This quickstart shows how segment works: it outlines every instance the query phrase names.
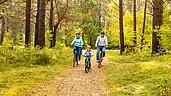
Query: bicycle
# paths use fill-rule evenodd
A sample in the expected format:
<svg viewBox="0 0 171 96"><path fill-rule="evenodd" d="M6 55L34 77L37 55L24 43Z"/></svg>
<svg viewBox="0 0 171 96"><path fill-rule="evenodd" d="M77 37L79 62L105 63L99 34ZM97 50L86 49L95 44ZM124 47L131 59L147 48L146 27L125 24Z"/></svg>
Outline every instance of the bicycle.
<svg viewBox="0 0 171 96"><path fill-rule="evenodd" d="M93 55L87 56L84 55L85 58L86 56L85 63L85 71L87 74L90 70L91 66L90 60Z"/></svg>
<svg viewBox="0 0 171 96"><path fill-rule="evenodd" d="M78 67L78 53L75 49L74 51L74 55L73 62L73 66L74 68L76 64Z"/></svg>
<svg viewBox="0 0 171 96"><path fill-rule="evenodd" d="M102 50L100 50L98 56L99 60L98 61L98 68L100 68L102 64L101 64L103 60L103 54Z"/></svg>

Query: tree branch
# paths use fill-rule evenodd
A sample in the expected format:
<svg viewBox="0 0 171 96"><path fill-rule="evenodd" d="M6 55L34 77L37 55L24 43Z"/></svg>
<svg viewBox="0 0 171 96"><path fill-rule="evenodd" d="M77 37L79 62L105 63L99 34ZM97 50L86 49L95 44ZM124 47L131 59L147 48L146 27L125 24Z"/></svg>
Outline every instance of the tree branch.
<svg viewBox="0 0 171 96"><path fill-rule="evenodd" d="M113 17L117 18L118 19L120 18L117 16L113 15Z"/></svg>
<svg viewBox="0 0 171 96"><path fill-rule="evenodd" d="M115 2L112 0L112 4L113 3L118 7L120 6Z"/></svg>
<svg viewBox="0 0 171 96"><path fill-rule="evenodd" d="M0 4L2 4L6 2L7 1L9 0L3 0L5 1L1 1Z"/></svg>
<svg viewBox="0 0 171 96"><path fill-rule="evenodd" d="M2 16L0 18L1 19L4 17Z"/></svg>
<svg viewBox="0 0 171 96"><path fill-rule="evenodd" d="M146 1L153 7L154 7L153 3L149 1Z"/></svg>
<svg viewBox="0 0 171 96"><path fill-rule="evenodd" d="M60 16L58 11L58 16L59 16L58 21L55 25L54 27L58 27L58 26L63 19L63 18L66 14L68 10L68 3L67 6L66 5L65 10L61 16Z"/></svg>
<svg viewBox="0 0 171 96"><path fill-rule="evenodd" d="M151 13L146 13L149 15L153 16L153 14Z"/></svg>
<svg viewBox="0 0 171 96"><path fill-rule="evenodd" d="M129 9L125 9L123 12L123 17L125 14L125 12Z"/></svg>
<svg viewBox="0 0 171 96"><path fill-rule="evenodd" d="M119 9L118 9L113 6L112 8L114 8L114 9L119 11Z"/></svg>

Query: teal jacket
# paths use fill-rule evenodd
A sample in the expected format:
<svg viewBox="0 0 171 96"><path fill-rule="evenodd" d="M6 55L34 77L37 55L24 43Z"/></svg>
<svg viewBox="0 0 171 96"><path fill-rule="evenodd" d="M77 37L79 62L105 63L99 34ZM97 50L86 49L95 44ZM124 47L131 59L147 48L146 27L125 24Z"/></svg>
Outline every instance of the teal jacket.
<svg viewBox="0 0 171 96"><path fill-rule="evenodd" d="M77 38L75 37L71 44L77 47L82 47L83 45L83 40L80 36L80 38Z"/></svg>

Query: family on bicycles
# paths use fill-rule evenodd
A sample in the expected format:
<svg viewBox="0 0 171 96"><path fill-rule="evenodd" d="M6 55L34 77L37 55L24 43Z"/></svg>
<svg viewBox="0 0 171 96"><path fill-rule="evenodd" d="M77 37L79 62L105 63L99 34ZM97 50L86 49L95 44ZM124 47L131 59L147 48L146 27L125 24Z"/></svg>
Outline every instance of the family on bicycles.
<svg viewBox="0 0 171 96"><path fill-rule="evenodd" d="M108 44L108 42L107 37L106 37L104 32L102 32L104 31L100 32L100 36L98 36L96 42L95 46L97 49L96 57L96 61L99 62L101 59L99 55L100 51L102 55L101 54L102 59L105 59L105 51ZM77 54L73 56L75 56L74 63L75 63L77 62L79 66L80 62L82 53L83 40L82 37L81 37L79 32L76 32L76 36L72 42L71 44L74 48L74 54ZM86 56L85 63L88 61L90 64L90 66L89 66L91 70L91 57L94 55L91 49L91 47L92 46L88 45L86 50L83 55L85 58Z"/></svg>

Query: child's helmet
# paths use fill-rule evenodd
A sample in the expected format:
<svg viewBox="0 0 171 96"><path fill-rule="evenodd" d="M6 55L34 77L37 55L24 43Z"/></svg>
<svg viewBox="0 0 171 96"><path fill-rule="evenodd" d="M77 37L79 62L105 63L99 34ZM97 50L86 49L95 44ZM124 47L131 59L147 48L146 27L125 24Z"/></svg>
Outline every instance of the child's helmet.
<svg viewBox="0 0 171 96"><path fill-rule="evenodd" d="M91 48L91 46L89 45L87 45L87 48Z"/></svg>
<svg viewBox="0 0 171 96"><path fill-rule="evenodd" d="M80 35L80 32L76 32L76 35Z"/></svg>
<svg viewBox="0 0 171 96"><path fill-rule="evenodd" d="M101 34L105 34L102 30L100 33Z"/></svg>

